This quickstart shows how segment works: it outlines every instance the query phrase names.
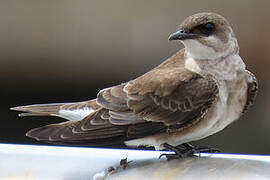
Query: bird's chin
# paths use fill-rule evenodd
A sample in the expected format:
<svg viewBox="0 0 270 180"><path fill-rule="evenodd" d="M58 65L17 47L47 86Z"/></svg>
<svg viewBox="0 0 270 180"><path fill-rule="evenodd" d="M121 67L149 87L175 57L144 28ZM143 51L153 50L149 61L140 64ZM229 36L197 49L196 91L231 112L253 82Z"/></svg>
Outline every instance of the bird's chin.
<svg viewBox="0 0 270 180"><path fill-rule="evenodd" d="M201 43L197 40L189 39L190 40L186 40L182 41L185 47L186 53L188 56L189 57L195 59L203 59L201 60L210 59L216 59L222 56L222 53L218 52L217 52L211 47L205 45Z"/></svg>

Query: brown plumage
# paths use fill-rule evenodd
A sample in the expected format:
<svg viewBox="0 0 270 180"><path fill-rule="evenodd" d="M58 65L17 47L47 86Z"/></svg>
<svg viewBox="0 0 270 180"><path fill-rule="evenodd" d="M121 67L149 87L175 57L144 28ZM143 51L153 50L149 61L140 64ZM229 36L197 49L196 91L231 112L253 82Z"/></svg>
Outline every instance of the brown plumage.
<svg viewBox="0 0 270 180"><path fill-rule="evenodd" d="M238 54L238 45L233 33L229 24L222 16L212 13L200 13L187 18L181 26L179 31L171 35L169 40L181 40L187 47L181 50L152 70L137 78L126 83L101 90L98 94L96 99L75 103L46 104L15 107L10 109L24 112L21 116L35 115L58 116L70 120L59 124L53 124L31 130L25 135L38 140L56 144L81 145L107 145L116 144L136 139L141 139L145 140L149 137L155 137L154 146L159 147L163 141L159 142L161 138L167 140L171 137L183 137L182 143L208 136L222 129L240 116L240 112L244 112L251 105L255 98L257 90L257 82L255 76L245 69L244 64ZM201 28L207 23L209 28L218 28L210 31ZM238 93L232 88L241 86L243 92ZM228 122L221 122L225 120L229 111ZM237 109L226 107L235 105ZM150 141L144 144L152 145ZM202 59L195 59L201 55ZM196 33L200 31L207 34ZM223 113L219 118L218 113ZM205 59L209 54L209 60Z"/></svg>

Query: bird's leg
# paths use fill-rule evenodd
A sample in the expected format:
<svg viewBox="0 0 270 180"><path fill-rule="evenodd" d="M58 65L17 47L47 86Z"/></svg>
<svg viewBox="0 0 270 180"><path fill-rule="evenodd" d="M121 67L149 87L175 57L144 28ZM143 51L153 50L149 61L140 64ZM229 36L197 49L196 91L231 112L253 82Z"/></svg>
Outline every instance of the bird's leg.
<svg viewBox="0 0 270 180"><path fill-rule="evenodd" d="M175 153L173 154L167 154L165 153L160 155L159 158L162 158L160 157L164 156L169 160L182 158L186 157L186 149L188 148L181 146L183 145L175 146L169 145L168 143L164 143L163 146L166 150L172 151Z"/></svg>
<svg viewBox="0 0 270 180"><path fill-rule="evenodd" d="M186 147L188 149L194 149L196 147L192 145L193 144L187 143L183 143L182 146Z"/></svg>
<svg viewBox="0 0 270 180"><path fill-rule="evenodd" d="M163 147L167 150L175 152L174 154L165 154L167 153L161 154L159 158L163 157L161 156L167 156L165 157L169 160L182 158L189 157L194 157L196 153L212 153L219 152L219 150L211 148L204 147L194 146L188 143L185 143L178 146L172 146L164 142Z"/></svg>
<svg viewBox="0 0 270 180"><path fill-rule="evenodd" d="M194 146L189 143L183 143L185 144L181 144L185 147L186 147L187 151L187 153L194 155L196 153L214 153L221 152L218 149L206 147L200 146Z"/></svg>

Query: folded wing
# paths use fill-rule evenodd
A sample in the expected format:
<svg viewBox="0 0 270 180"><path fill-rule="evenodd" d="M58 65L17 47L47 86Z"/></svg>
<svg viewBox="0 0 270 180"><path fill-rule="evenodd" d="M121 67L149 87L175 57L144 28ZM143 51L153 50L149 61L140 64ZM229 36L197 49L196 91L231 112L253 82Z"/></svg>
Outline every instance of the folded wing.
<svg viewBox="0 0 270 180"><path fill-rule="evenodd" d="M90 101L95 105L94 111L83 119L78 121L70 121L58 124L54 124L31 130L27 133L27 136L43 141L59 144L101 145L117 144L127 140L139 138L169 131L173 131L183 127L195 120L201 119L207 110L216 99L218 92L217 84L211 76L203 77L184 68L184 62L178 60L184 57L183 51L181 51L174 56L166 61L156 68L140 77L127 83L105 89L99 92L96 100Z"/></svg>

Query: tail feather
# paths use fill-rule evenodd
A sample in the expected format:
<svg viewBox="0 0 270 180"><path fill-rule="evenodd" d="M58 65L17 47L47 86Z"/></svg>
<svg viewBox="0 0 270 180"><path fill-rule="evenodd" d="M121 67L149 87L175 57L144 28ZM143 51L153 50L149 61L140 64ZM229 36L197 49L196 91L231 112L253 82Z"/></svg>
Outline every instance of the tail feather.
<svg viewBox="0 0 270 180"><path fill-rule="evenodd" d="M53 104L42 104L30 105L14 107L10 108L10 110L21 111L26 113L22 113L18 115L21 116L44 116L57 115L62 105L64 105L64 103L55 103Z"/></svg>
<svg viewBox="0 0 270 180"><path fill-rule="evenodd" d="M17 115L20 117L33 116L49 116L47 114L35 113L21 113Z"/></svg>
<svg viewBox="0 0 270 180"><path fill-rule="evenodd" d="M97 104L95 99L93 99L94 100L80 102L70 103L58 103L44 104L40 104L21 106L9 108L12 110L24 112L18 115L21 117L28 116L55 116L63 118L69 120L73 121L77 121L81 120L101 107Z"/></svg>

